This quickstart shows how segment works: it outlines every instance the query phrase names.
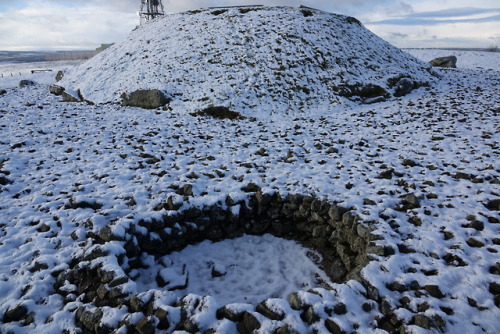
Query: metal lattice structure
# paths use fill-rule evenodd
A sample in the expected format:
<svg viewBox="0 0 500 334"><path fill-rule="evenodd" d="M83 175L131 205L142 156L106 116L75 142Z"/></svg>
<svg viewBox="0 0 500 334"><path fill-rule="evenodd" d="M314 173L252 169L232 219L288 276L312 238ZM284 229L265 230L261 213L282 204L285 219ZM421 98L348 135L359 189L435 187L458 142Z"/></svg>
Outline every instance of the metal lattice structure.
<svg viewBox="0 0 500 334"><path fill-rule="evenodd" d="M164 15L164 8L162 2L162 0L141 0L141 8L139 13L140 17L140 22L141 24L148 21L156 18L160 16Z"/></svg>

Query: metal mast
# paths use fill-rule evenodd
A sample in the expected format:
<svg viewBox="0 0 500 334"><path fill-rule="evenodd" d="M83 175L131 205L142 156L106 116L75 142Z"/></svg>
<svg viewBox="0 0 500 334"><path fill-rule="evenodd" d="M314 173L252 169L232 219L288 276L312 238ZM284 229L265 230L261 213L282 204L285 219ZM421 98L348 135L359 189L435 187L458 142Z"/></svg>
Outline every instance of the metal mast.
<svg viewBox="0 0 500 334"><path fill-rule="evenodd" d="M140 23L143 24L143 23L156 18L160 16L164 15L164 10L162 2L162 0L141 0L141 8L139 13L140 17Z"/></svg>

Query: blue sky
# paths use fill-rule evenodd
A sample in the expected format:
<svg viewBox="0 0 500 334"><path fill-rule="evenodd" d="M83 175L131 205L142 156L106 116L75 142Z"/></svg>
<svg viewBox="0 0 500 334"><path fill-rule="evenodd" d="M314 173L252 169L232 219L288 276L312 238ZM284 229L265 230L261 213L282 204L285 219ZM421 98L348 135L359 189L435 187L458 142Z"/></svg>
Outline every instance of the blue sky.
<svg viewBox="0 0 500 334"><path fill-rule="evenodd" d="M297 6L302 4L331 12L354 16L362 21L367 28L398 47L487 47L500 44L500 2L496 0L307 0L298 1L292 0L251 1L230 0L163 0L166 12L176 12L212 6L256 4ZM0 50L54 50L93 49L104 43L122 41L139 22L138 13L141 0L0 0Z"/></svg>

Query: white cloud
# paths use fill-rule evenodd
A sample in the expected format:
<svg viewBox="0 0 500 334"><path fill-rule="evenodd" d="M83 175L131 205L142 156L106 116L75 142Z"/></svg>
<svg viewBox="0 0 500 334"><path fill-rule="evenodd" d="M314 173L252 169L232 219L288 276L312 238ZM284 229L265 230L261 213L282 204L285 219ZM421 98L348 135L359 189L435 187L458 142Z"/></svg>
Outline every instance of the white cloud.
<svg viewBox="0 0 500 334"><path fill-rule="evenodd" d="M304 5L327 11L354 16L361 20L370 29L397 46L425 47L430 46L459 46L484 47L498 40L498 19L488 22L478 22L477 18L485 20L486 13L476 12L476 16L462 8L473 7L481 9L498 8L497 0L384 0L377 1L367 0L271 0L265 2L266 5L284 5L293 6ZM15 0L0 0L0 50L79 49L91 49L97 47L100 43L117 42L125 38L138 23L139 0ZM244 5L253 3L247 0L163 0L165 11L169 13L213 6ZM449 22L434 22L438 19L448 19ZM464 21L476 19L474 24ZM460 10L454 13L449 9ZM264 3L256 0L255 4Z"/></svg>

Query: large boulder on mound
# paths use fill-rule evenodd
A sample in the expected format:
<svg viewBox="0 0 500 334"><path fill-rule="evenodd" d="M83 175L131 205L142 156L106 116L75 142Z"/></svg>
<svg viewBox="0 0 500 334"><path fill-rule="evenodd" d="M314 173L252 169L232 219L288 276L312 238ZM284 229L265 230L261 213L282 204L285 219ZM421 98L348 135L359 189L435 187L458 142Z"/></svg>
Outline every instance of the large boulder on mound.
<svg viewBox="0 0 500 334"><path fill-rule="evenodd" d="M194 112L212 105L224 106L247 115L295 110L305 111L320 107L330 107L348 100L371 101L407 93L408 89L401 90L400 80L405 79L405 87L413 89L434 81L431 66L394 47L369 31L356 19L312 9L284 7L229 8L201 10L169 15L140 26L125 40L100 53L88 61L66 73L60 84L73 90L80 89L85 98L96 103L120 102L120 96L140 90L157 90L169 92L172 97L171 107L180 107L187 112Z"/></svg>

